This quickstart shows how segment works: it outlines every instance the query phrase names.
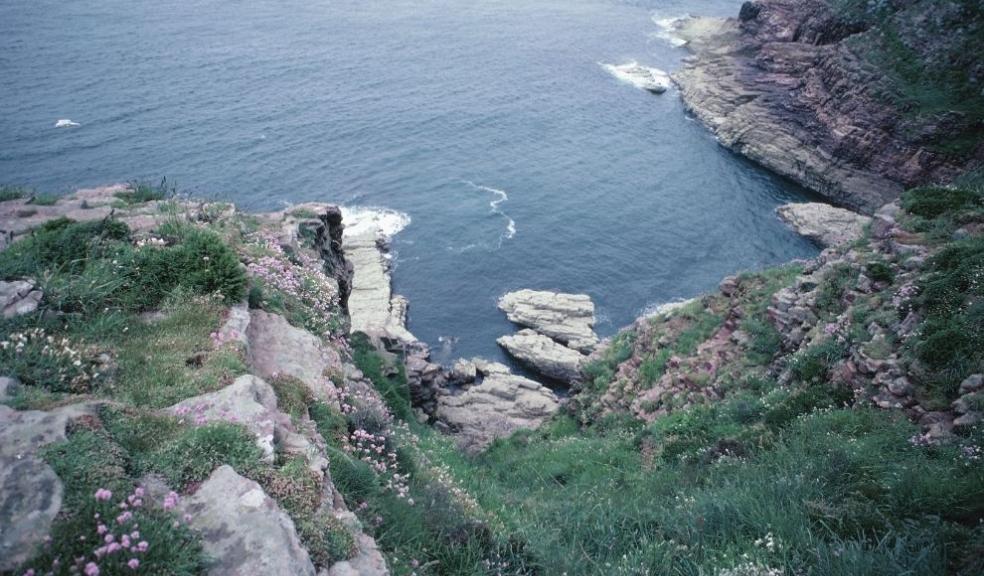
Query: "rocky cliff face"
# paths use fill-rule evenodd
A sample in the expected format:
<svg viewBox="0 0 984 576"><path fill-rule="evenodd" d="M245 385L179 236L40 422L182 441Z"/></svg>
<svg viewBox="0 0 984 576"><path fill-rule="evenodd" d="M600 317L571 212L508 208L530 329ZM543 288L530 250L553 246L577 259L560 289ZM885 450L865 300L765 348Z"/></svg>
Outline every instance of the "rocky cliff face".
<svg viewBox="0 0 984 576"><path fill-rule="evenodd" d="M949 180L969 166L979 166L984 158L981 109L981 65L962 54L982 36L980 3L911 1L862 3L845 0L757 0L743 4L738 18L724 21L694 20L680 24L680 32L696 55L674 76L686 106L714 132L722 144L840 204L869 213L899 196L906 187Z"/></svg>

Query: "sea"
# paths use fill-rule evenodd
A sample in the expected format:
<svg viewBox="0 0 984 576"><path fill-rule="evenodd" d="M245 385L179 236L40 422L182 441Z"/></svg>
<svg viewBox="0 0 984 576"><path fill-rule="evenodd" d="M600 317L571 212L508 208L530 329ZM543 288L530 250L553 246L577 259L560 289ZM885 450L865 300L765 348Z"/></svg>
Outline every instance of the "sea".
<svg viewBox="0 0 984 576"><path fill-rule="evenodd" d="M477 355L503 360L495 338L515 330L495 305L504 292L526 288L590 294L597 306L597 333L606 337L658 305L711 291L725 275L816 255L819 249L781 224L773 210L781 203L810 200L804 190L721 147L706 128L687 113L675 88L657 96L639 88L617 67L632 63L673 73L689 54L672 31L674 20L688 15L735 16L741 0L71 0L4 0L0 5L0 181L54 194L114 182L167 180L185 194L236 202L244 210L263 211L307 201L335 202L354 210L383 210L389 215L394 289L411 300L409 327L444 362Z"/></svg>

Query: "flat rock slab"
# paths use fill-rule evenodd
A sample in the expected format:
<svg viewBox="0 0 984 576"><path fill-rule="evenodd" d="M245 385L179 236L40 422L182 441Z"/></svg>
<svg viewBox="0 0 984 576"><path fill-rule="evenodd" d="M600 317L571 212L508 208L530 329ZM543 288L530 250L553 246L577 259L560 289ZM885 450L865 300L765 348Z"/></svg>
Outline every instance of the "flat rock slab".
<svg viewBox="0 0 984 576"><path fill-rule="evenodd" d="M513 335L500 337L497 341L507 352L518 360L545 376L563 382L572 383L579 375L581 365L586 356L577 351L560 344L550 338L530 329L524 329Z"/></svg>
<svg viewBox="0 0 984 576"><path fill-rule="evenodd" d="M798 233L812 240L825 247L834 246L853 242L862 238L865 226L871 221L870 217L859 214L849 210L822 203L791 203L778 207L776 211L779 217Z"/></svg>
<svg viewBox="0 0 984 576"><path fill-rule="evenodd" d="M442 396L438 401L437 417L457 432L461 447L470 451L480 450L497 438L507 436L520 429L536 429L559 408L559 402L553 392L535 381L507 373L496 372L486 376L480 384L471 387L459 394Z"/></svg>
<svg viewBox="0 0 984 576"><path fill-rule="evenodd" d="M354 234L345 234L343 244L346 259L351 263L354 271L348 303L352 331L361 331L371 335L385 336L408 342L417 340L405 327L406 312L407 304L406 299L392 294L389 268L385 253L379 246L380 232L371 228L370 231Z"/></svg>
<svg viewBox="0 0 984 576"><path fill-rule="evenodd" d="M593 330L595 320L593 303L588 295L559 293L546 291L535 291L527 289L508 293L501 297L497 306L507 314L508 319L513 322L532 329L574 349L586 353L590 352L599 341Z"/></svg>
<svg viewBox="0 0 984 576"><path fill-rule="evenodd" d="M229 465L223 465L214 471L197 492L180 503L181 512L191 515L190 525L202 533L204 550L215 561L208 571L209 576L245 576L257 574L315 576L316 572L307 552L302 546L291 519L263 490L258 484L239 475Z"/></svg>
<svg viewBox="0 0 984 576"><path fill-rule="evenodd" d="M342 361L337 352L323 343L321 339L306 330L292 326L284 317L260 310L251 310L247 331L249 364L261 377L269 379L282 375L294 377L304 382L316 398L332 403L337 402L337 393L334 385L328 377L329 373L342 373Z"/></svg>
<svg viewBox="0 0 984 576"><path fill-rule="evenodd" d="M66 439L66 426L70 420L92 412L92 405L72 405L49 412L37 411L17 411L0 404L0 572L6 572L14 569L32 556L36 548L48 534L53 520L61 509L64 488L56 473L39 457L38 450L44 445Z"/></svg>

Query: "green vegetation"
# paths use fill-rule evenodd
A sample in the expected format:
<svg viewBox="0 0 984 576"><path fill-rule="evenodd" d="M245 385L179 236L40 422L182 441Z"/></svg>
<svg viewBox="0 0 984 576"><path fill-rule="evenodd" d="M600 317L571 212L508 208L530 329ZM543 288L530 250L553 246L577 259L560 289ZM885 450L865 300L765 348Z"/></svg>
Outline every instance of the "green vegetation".
<svg viewBox="0 0 984 576"><path fill-rule="evenodd" d="M0 202L19 199L27 197L31 194L29 190L23 187L7 185L0 185Z"/></svg>
<svg viewBox="0 0 984 576"><path fill-rule="evenodd" d="M354 333L349 340L353 350L352 357L357 367L371 380L391 411L395 416L408 421L412 419L413 413L411 407L410 394L406 379L405 368L402 362L387 365L386 361L376 350L367 336L363 333Z"/></svg>
<svg viewBox="0 0 984 576"><path fill-rule="evenodd" d="M152 201L158 201L165 200L172 197L176 194L176 187L168 184L165 176L157 186L146 182L132 182L125 191L117 193L116 197L123 201L125 205L131 205L144 203Z"/></svg>

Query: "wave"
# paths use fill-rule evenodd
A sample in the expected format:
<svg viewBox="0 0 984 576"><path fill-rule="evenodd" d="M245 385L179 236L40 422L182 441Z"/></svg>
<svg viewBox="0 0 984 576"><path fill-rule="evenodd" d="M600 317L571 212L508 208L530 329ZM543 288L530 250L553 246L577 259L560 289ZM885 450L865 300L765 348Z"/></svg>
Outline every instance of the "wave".
<svg viewBox="0 0 984 576"><path fill-rule="evenodd" d="M647 318L655 316L664 316L674 311L684 307L696 301L697 298L678 298L674 300L651 304L645 307L639 315Z"/></svg>
<svg viewBox="0 0 984 576"><path fill-rule="evenodd" d="M54 125L55 128L77 127L81 125L80 124L69 119L58 119Z"/></svg>
<svg viewBox="0 0 984 576"><path fill-rule="evenodd" d="M664 16L658 12L653 12L651 16L651 21L660 29L651 35L666 42L674 47L679 47L684 45L688 42L678 34L680 23L688 18L680 16L676 17L668 17Z"/></svg>
<svg viewBox="0 0 984 576"><path fill-rule="evenodd" d="M618 65L599 63L602 67L617 79L640 89L656 93L661 93L667 90L671 84L669 75L663 71L656 68L646 67L633 60L624 64Z"/></svg>
<svg viewBox="0 0 984 576"><path fill-rule="evenodd" d="M354 236L366 234L373 234L388 240L408 226L412 221L408 214L394 210L385 208L361 206L341 206L345 235Z"/></svg>
<svg viewBox="0 0 984 576"><path fill-rule="evenodd" d="M506 228L504 233L500 234L499 241L499 246L501 247L502 242L513 238L516 233L516 223L511 217L502 210L500 206L509 199L508 194L503 190L486 186L478 185L471 181L466 180L462 181L474 189L486 192L492 194L495 198L489 202L490 209L490 213L498 215L506 220Z"/></svg>

